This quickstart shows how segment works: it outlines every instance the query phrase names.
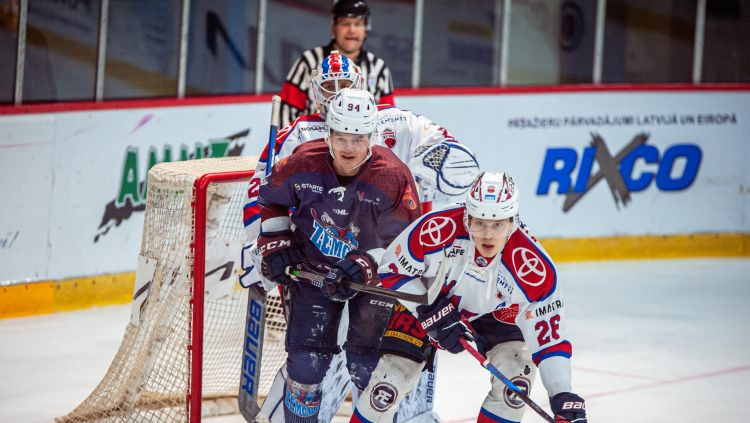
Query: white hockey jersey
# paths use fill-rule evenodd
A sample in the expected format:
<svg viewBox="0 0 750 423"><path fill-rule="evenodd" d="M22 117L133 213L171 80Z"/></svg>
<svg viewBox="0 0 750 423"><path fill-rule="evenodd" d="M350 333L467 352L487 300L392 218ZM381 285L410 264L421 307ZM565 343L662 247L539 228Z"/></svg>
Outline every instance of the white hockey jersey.
<svg viewBox="0 0 750 423"><path fill-rule="evenodd" d="M454 205L422 216L399 235L386 250L379 268L379 277L384 287L405 292L421 294L427 291L421 277L441 284L441 295L448 295L456 308L470 321L489 313L502 322L518 326L531 353L534 363L540 368L542 379L550 395L570 391L570 360L572 348L565 329L564 302L558 284L555 266L544 249L524 225L514 231L501 252L489 262L478 254L463 221L464 205ZM404 302L405 306L416 315L416 303Z"/></svg>

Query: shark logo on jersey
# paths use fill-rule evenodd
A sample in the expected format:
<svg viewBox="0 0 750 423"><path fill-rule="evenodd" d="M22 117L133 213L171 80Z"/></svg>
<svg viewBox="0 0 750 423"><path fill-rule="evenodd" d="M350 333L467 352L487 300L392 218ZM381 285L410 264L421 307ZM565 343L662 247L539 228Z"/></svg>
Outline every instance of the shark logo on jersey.
<svg viewBox="0 0 750 423"><path fill-rule="evenodd" d="M325 211L319 219L315 209L311 208L311 214L314 220L313 225L314 231L310 239L313 244L325 255L342 259L351 251L358 247L358 242L355 237L360 233L360 229L351 222L346 228L338 227L332 218Z"/></svg>
<svg viewBox="0 0 750 423"><path fill-rule="evenodd" d="M346 187L341 186L330 189L327 194L337 194L338 196L338 201L343 203L343 199L345 194Z"/></svg>

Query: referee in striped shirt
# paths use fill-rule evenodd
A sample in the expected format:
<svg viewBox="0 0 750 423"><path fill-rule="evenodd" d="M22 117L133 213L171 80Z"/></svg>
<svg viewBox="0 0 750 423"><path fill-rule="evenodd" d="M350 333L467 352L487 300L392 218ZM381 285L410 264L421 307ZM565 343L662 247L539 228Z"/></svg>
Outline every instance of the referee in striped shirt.
<svg viewBox="0 0 750 423"><path fill-rule="evenodd" d="M329 44L304 51L299 59L295 62L287 76L281 90L281 127L285 127L300 116L318 112L314 108L310 75L311 71L318 68L322 60L330 54L332 50L338 50L360 67L362 74L365 78L366 88L372 94L378 104L394 104L393 87L391 73L384 60L363 49L363 45L369 28L369 8L364 0L338 0L332 8L332 39Z"/></svg>

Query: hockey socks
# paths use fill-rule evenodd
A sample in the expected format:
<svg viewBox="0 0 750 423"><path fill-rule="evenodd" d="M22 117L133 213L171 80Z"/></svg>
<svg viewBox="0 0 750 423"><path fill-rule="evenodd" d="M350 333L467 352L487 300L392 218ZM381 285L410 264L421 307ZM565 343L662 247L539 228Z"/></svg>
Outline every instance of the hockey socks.
<svg viewBox="0 0 750 423"><path fill-rule="evenodd" d="M318 413L319 415L322 394L318 384L310 385L306 385L287 379L284 395L284 411L285 421L289 423L318 423Z"/></svg>

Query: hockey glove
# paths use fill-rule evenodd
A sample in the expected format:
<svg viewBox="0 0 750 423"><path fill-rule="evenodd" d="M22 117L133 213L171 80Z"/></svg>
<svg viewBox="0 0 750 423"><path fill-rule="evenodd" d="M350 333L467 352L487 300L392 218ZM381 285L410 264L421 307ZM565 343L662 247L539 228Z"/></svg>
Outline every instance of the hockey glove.
<svg viewBox="0 0 750 423"><path fill-rule="evenodd" d="M551 408L554 414L555 420L556 423L587 423L585 408L585 401L579 396L573 393L567 392L557 394L550 399Z"/></svg>
<svg viewBox="0 0 750 423"><path fill-rule="evenodd" d="M295 244L292 231L284 231L261 234L258 239L257 245L262 257L262 262L261 271L264 277L282 285L288 285L294 281L290 276L286 274L286 268L289 266L295 267L303 261L299 251Z"/></svg>
<svg viewBox="0 0 750 423"><path fill-rule="evenodd" d="M349 286L353 283L359 284L374 285L378 282L376 275L377 265L374 259L368 254L362 251L354 250L341 260L334 265L325 277L325 283L323 287L323 291L326 296L335 301L346 301L354 297L358 293Z"/></svg>
<svg viewBox="0 0 750 423"><path fill-rule="evenodd" d="M469 341L473 341L474 337L470 327L462 320L459 312L447 297L442 297L434 303L430 305L425 305L417 307L418 319L422 327L428 335L440 348L455 354L465 350L458 339L462 337Z"/></svg>

